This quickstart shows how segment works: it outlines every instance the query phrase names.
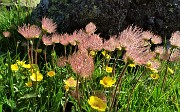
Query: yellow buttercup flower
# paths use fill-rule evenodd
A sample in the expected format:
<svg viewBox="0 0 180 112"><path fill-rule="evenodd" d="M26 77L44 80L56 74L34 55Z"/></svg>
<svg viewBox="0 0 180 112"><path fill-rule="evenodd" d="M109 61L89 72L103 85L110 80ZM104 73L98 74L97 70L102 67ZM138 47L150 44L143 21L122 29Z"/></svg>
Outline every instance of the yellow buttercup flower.
<svg viewBox="0 0 180 112"><path fill-rule="evenodd" d="M96 96L91 96L89 100L88 98L88 103L92 108L97 110L100 111L105 111L107 107L107 104L101 99Z"/></svg>
<svg viewBox="0 0 180 112"><path fill-rule="evenodd" d="M22 67L28 69L32 68L31 67L31 64L23 64Z"/></svg>
<svg viewBox="0 0 180 112"><path fill-rule="evenodd" d="M157 74L151 74L151 76L150 74L151 78L155 80L159 78L159 75Z"/></svg>
<svg viewBox="0 0 180 112"><path fill-rule="evenodd" d="M113 85L114 83L115 85L116 80L113 80L112 77L108 76L106 77L104 77L101 81L100 79L100 84L101 84L105 87L112 87Z"/></svg>
<svg viewBox="0 0 180 112"><path fill-rule="evenodd" d="M108 73L112 73L113 68L111 67L106 66L106 72Z"/></svg>
<svg viewBox="0 0 180 112"><path fill-rule="evenodd" d="M46 74L50 77L51 77L55 76L55 72L54 71L50 71Z"/></svg>
<svg viewBox="0 0 180 112"><path fill-rule="evenodd" d="M18 71L19 68L17 64L12 64L11 66L11 70L14 71Z"/></svg>
<svg viewBox="0 0 180 112"><path fill-rule="evenodd" d="M170 68L168 66L168 72L172 74L174 74L174 71Z"/></svg>
<svg viewBox="0 0 180 112"><path fill-rule="evenodd" d="M23 66L24 65L26 61L24 61L16 60L16 63L21 66Z"/></svg>
<svg viewBox="0 0 180 112"><path fill-rule="evenodd" d="M32 81L28 81L28 82L24 84L28 87L32 87Z"/></svg>
<svg viewBox="0 0 180 112"><path fill-rule="evenodd" d="M108 54L107 53L105 50L101 52L103 56L107 59L110 59L112 57Z"/></svg>
<svg viewBox="0 0 180 112"><path fill-rule="evenodd" d="M43 80L43 76L38 70L36 73L32 73L32 75L30 77L32 81L39 81Z"/></svg>
<svg viewBox="0 0 180 112"><path fill-rule="evenodd" d="M66 91L69 91L69 86L67 85L63 86L65 87Z"/></svg>

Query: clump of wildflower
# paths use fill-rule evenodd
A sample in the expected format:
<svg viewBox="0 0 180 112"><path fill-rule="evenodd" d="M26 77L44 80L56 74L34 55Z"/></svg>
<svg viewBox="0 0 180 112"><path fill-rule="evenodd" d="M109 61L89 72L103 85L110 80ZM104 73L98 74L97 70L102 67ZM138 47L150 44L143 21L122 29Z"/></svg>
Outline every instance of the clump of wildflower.
<svg viewBox="0 0 180 112"><path fill-rule="evenodd" d="M108 76L105 76L101 81L100 79L100 84L101 84L105 87L112 87L113 85L114 83L115 85L116 80L113 80L112 77Z"/></svg>
<svg viewBox="0 0 180 112"><path fill-rule="evenodd" d="M22 36L23 34L23 38L24 37L27 39L38 38L39 37L41 33L41 29L37 26L36 25L32 25L28 24L28 25L25 24L24 26L20 27L18 27L18 31Z"/></svg>
<svg viewBox="0 0 180 112"><path fill-rule="evenodd" d="M170 41L170 44L174 47L180 47L180 31L175 31L177 32L172 33L172 35L169 41Z"/></svg>
<svg viewBox="0 0 180 112"><path fill-rule="evenodd" d="M57 25L58 24L54 23L52 19L47 18L43 17L45 18L42 18L42 29L49 33L52 33L56 31Z"/></svg>
<svg viewBox="0 0 180 112"><path fill-rule="evenodd" d="M73 71L81 76L85 78L91 76L94 70L94 65L93 58L90 56L84 53L78 52L69 57L68 61L70 64Z"/></svg>
<svg viewBox="0 0 180 112"><path fill-rule="evenodd" d="M11 70L14 71L18 71L19 68L17 64L12 64L11 66Z"/></svg>
<svg viewBox="0 0 180 112"><path fill-rule="evenodd" d="M105 111L107 107L107 104L101 99L96 96L91 96L88 100L88 104L94 109L98 110L99 111Z"/></svg>
<svg viewBox="0 0 180 112"><path fill-rule="evenodd" d="M56 73L53 71L49 71L47 74L47 76L51 77L55 76Z"/></svg>
<svg viewBox="0 0 180 112"><path fill-rule="evenodd" d="M43 75L38 71L37 71L33 73L32 74L30 77L32 81L42 81L43 79Z"/></svg>
<svg viewBox="0 0 180 112"><path fill-rule="evenodd" d="M11 35L12 34L8 31L4 31L3 34L4 37L10 37Z"/></svg>
<svg viewBox="0 0 180 112"><path fill-rule="evenodd" d="M32 87L32 81L28 81L28 82L24 84L28 87Z"/></svg>
<svg viewBox="0 0 180 112"><path fill-rule="evenodd" d="M52 45L53 44L51 36L43 35L42 40L44 44L44 45L49 46L47 45Z"/></svg>
<svg viewBox="0 0 180 112"><path fill-rule="evenodd" d="M96 27L94 23L90 22L90 23L86 25L85 29L86 33L90 34L90 35L94 33L96 31Z"/></svg>
<svg viewBox="0 0 180 112"><path fill-rule="evenodd" d="M64 80L65 86L66 91L69 91L69 87L76 87L77 83L77 81L72 77L71 77L66 80Z"/></svg>
<svg viewBox="0 0 180 112"><path fill-rule="evenodd" d="M151 74L151 76L150 74L151 78L155 80L159 78L159 74Z"/></svg>
<svg viewBox="0 0 180 112"><path fill-rule="evenodd" d="M113 68L111 67L106 66L105 70L106 70L107 73L112 73Z"/></svg>

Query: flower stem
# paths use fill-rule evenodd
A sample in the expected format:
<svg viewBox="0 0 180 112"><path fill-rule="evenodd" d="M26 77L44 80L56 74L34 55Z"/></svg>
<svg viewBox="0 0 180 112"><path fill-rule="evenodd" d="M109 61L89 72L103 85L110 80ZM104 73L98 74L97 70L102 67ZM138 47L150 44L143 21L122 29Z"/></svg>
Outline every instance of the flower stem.
<svg viewBox="0 0 180 112"><path fill-rule="evenodd" d="M128 63L126 63L120 75L116 84L116 87L114 91L112 96L112 100L110 106L109 112L113 112L111 110L114 104L114 102L115 100L118 87L118 85L120 89L121 87L122 81L121 80L123 76L125 73L127 66L128 68Z"/></svg>

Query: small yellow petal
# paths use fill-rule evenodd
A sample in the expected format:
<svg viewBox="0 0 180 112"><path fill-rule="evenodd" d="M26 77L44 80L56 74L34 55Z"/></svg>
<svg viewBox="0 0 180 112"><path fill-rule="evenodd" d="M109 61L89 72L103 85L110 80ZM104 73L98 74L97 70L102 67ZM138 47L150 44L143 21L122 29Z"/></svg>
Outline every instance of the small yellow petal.
<svg viewBox="0 0 180 112"><path fill-rule="evenodd" d="M24 84L28 87L32 87L32 82L30 81Z"/></svg>
<svg viewBox="0 0 180 112"><path fill-rule="evenodd" d="M168 72L171 72L169 73L174 74L174 71L170 68L168 66Z"/></svg>

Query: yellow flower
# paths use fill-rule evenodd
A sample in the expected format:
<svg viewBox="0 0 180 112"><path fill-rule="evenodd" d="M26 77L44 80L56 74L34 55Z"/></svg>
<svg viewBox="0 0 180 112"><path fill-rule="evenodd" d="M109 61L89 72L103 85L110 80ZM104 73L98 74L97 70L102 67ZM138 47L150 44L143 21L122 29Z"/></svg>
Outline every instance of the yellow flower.
<svg viewBox="0 0 180 112"><path fill-rule="evenodd" d="M32 73L32 75L30 77L32 81L41 81L43 79L43 75L38 71L36 73Z"/></svg>
<svg viewBox="0 0 180 112"><path fill-rule="evenodd" d="M69 86L67 85L63 86L65 87L66 91L69 91Z"/></svg>
<svg viewBox="0 0 180 112"><path fill-rule="evenodd" d="M159 75L157 74L151 74L151 76L150 74L151 78L155 80L159 78Z"/></svg>
<svg viewBox="0 0 180 112"><path fill-rule="evenodd" d="M154 68L148 68L155 74L159 73L158 72L158 70Z"/></svg>
<svg viewBox="0 0 180 112"><path fill-rule="evenodd" d="M107 53L105 50L101 52L103 56L107 59L110 59L112 57L108 54Z"/></svg>
<svg viewBox="0 0 180 112"><path fill-rule="evenodd" d="M12 66L11 64L11 70L14 71L18 71L18 65L17 64L13 64Z"/></svg>
<svg viewBox="0 0 180 112"><path fill-rule="evenodd" d="M100 84L101 84L105 87L112 87L113 85L114 83L115 85L116 80L113 80L112 77L108 76L106 77L104 77L101 81L100 79Z"/></svg>
<svg viewBox="0 0 180 112"><path fill-rule="evenodd" d="M22 67L27 69L31 68L31 64L23 64Z"/></svg>
<svg viewBox="0 0 180 112"><path fill-rule="evenodd" d="M51 77L55 76L55 72L54 71L50 71L46 74L50 77Z"/></svg>
<svg viewBox="0 0 180 112"><path fill-rule="evenodd" d="M174 74L174 71L170 68L168 66L168 72L171 72L169 73Z"/></svg>
<svg viewBox="0 0 180 112"><path fill-rule="evenodd" d="M89 53L91 56L95 56L96 54L96 52L91 50Z"/></svg>
<svg viewBox="0 0 180 112"><path fill-rule="evenodd" d="M112 73L113 68L111 67L106 66L106 72L108 73Z"/></svg>
<svg viewBox="0 0 180 112"><path fill-rule="evenodd" d="M133 67L137 66L133 63L129 64L128 65L128 66L133 68Z"/></svg>
<svg viewBox="0 0 180 112"><path fill-rule="evenodd" d="M65 85L67 85L69 87L76 87L77 81L73 79L75 78L71 77L69 79L65 80L64 81Z"/></svg>
<svg viewBox="0 0 180 112"><path fill-rule="evenodd" d="M24 65L26 61L24 61L16 60L16 63L21 66L23 66Z"/></svg>
<svg viewBox="0 0 180 112"><path fill-rule="evenodd" d="M24 84L28 87L32 87L32 81L28 81L28 82Z"/></svg>
<svg viewBox="0 0 180 112"><path fill-rule="evenodd" d="M91 96L89 100L88 98L88 103L92 108L97 110L100 111L105 111L107 107L107 104L101 99L96 96Z"/></svg>

